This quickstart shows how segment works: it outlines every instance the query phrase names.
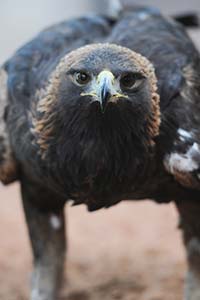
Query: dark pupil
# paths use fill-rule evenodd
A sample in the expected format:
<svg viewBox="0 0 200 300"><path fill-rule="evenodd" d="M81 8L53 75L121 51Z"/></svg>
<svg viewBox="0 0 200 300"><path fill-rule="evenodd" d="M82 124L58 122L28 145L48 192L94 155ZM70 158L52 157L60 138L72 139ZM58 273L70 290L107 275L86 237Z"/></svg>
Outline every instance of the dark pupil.
<svg viewBox="0 0 200 300"><path fill-rule="evenodd" d="M77 76L77 80L79 83L83 83L87 82L88 78L88 75L85 73L78 73Z"/></svg>
<svg viewBox="0 0 200 300"><path fill-rule="evenodd" d="M136 81L136 76L135 78L134 74L128 74L124 76L121 80L121 84L125 87L129 88L133 86L134 85Z"/></svg>

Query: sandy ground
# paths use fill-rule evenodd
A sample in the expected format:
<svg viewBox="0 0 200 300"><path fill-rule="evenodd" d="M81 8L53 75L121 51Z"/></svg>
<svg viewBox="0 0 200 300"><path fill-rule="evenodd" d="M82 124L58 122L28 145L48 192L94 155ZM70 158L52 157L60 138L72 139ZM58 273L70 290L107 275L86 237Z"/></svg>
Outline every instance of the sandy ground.
<svg viewBox="0 0 200 300"><path fill-rule="evenodd" d="M93 213L88 213L84 206L73 208L68 206L65 211L68 216L68 259L66 263L66 278L61 298L63 300L109 300L113 299L134 300L177 300L181 299L185 266L184 252L181 239L181 234L177 228L177 214L173 204L167 205L158 205L148 201L137 203L124 202L113 208ZM0 187L0 194L1 203L0 216L0 300L23 300L27 299L31 267L31 254L19 193L19 186L15 184L8 188Z"/></svg>

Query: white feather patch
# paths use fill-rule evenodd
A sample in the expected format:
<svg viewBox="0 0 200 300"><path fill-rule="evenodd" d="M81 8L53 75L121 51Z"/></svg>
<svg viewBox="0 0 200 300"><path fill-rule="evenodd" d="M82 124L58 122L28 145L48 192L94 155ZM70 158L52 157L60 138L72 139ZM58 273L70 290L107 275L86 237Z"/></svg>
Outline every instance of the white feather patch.
<svg viewBox="0 0 200 300"><path fill-rule="evenodd" d="M179 137L181 141L184 141L193 137L192 133L189 132L183 129L179 128L178 131Z"/></svg>
<svg viewBox="0 0 200 300"><path fill-rule="evenodd" d="M197 143L194 143L188 150L186 153L175 153L177 152L172 153L166 157L164 163L169 172L173 174L176 172L174 171L187 172L191 172L197 170L199 167L198 163L194 160L194 156L198 153L200 156L200 151L199 147Z"/></svg>
<svg viewBox="0 0 200 300"><path fill-rule="evenodd" d="M50 218L50 223L53 229L55 230L59 230L60 229L62 224L61 219L57 216L55 215L51 215Z"/></svg>

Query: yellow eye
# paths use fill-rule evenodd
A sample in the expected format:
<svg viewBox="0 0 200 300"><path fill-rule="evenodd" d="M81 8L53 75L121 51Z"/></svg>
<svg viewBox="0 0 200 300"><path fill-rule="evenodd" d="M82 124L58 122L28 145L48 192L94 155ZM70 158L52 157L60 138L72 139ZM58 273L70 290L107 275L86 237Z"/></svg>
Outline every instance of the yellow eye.
<svg viewBox="0 0 200 300"><path fill-rule="evenodd" d="M86 74L88 73L82 72L77 72L74 74L74 78L76 82L80 85L86 85L91 79L90 75Z"/></svg>
<svg viewBox="0 0 200 300"><path fill-rule="evenodd" d="M128 72L130 73L126 73L121 76L120 83L121 88L126 90L130 90L138 88L144 78L144 76L142 74L138 73L134 73Z"/></svg>

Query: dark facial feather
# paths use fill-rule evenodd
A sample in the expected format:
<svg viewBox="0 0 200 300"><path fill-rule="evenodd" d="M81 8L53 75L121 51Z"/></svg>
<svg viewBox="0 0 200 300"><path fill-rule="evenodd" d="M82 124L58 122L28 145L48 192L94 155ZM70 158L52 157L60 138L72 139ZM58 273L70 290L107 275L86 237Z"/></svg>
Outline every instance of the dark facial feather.
<svg viewBox="0 0 200 300"><path fill-rule="evenodd" d="M59 97L58 96L60 91L62 76L66 73L68 69L77 66L77 61L80 68L88 65L90 68L97 69L100 65L102 68L102 61L109 61L111 66L113 64L118 64L118 67L127 69L126 64L135 68L135 70L140 70L147 78L149 82L151 95L151 113L147 116L148 120L148 124L147 128L152 145L153 143L153 139L159 132L160 120L159 97L157 93L157 81L155 76L154 69L150 62L142 56L126 48L112 44L93 44L95 45L90 45L71 52L62 59L53 73L48 83L45 91L42 91L43 95L41 95L35 112L33 109L33 117L32 121L33 125L32 131L40 148L40 154L44 157L53 134L54 122L56 112L55 107Z"/></svg>

